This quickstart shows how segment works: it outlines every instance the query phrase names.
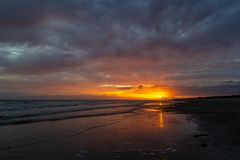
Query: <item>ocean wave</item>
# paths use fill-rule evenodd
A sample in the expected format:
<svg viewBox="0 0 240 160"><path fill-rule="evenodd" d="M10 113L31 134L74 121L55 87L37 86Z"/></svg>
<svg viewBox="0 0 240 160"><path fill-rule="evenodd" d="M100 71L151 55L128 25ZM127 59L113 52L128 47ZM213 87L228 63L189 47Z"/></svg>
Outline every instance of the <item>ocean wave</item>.
<svg viewBox="0 0 240 160"><path fill-rule="evenodd" d="M69 105L74 103L68 102L65 108L62 104L61 107L54 106L55 107L39 107L34 106L34 103L31 104L33 105L32 109L27 109L23 107L22 108L22 109L13 110L9 111L9 110L0 112L0 125L20 124L36 122L45 121L52 121L68 119L88 117L102 116L106 116L120 114L129 113L134 111L144 106L145 102L139 101L141 102L132 101L106 102L92 102L92 105L87 105L83 103L79 104L80 102L79 100L78 105L72 106ZM49 106L53 106L54 105L50 104ZM47 102L42 102L45 103Z"/></svg>

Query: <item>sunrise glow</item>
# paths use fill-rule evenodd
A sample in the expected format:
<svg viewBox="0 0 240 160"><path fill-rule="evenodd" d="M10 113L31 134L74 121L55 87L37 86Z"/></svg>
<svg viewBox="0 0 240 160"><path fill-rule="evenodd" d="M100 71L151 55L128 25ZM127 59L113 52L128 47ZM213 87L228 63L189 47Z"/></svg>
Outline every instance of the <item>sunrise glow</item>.
<svg viewBox="0 0 240 160"><path fill-rule="evenodd" d="M141 85L137 86L131 85L109 85L110 87L107 86L105 89L108 91L105 91L102 93L106 96L119 98L132 99L146 99L153 100L169 98L172 96L172 91L168 90L167 89L151 85Z"/></svg>
<svg viewBox="0 0 240 160"><path fill-rule="evenodd" d="M105 94L109 96L119 97L133 99L158 99L169 98L169 97L168 93L159 91L160 92L148 92L136 93L132 92L120 91L115 91L111 92L106 92Z"/></svg>

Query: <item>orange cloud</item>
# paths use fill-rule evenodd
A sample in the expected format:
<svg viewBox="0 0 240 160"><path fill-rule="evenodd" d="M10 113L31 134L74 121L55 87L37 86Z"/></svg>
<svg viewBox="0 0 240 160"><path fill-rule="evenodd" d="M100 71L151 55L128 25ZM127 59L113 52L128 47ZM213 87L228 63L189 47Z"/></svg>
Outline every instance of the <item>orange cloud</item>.
<svg viewBox="0 0 240 160"><path fill-rule="evenodd" d="M165 87L161 87L149 84L145 85L140 85L136 86L130 85L101 85L101 87L105 87L106 89L107 90L102 93L106 96L122 98L129 99L159 99L168 98L172 97L172 91L169 89Z"/></svg>

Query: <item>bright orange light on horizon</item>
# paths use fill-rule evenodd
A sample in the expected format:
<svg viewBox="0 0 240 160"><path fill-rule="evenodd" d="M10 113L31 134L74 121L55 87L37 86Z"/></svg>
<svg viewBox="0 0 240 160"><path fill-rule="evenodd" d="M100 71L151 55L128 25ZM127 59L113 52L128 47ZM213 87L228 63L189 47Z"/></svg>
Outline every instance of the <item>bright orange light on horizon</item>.
<svg viewBox="0 0 240 160"><path fill-rule="evenodd" d="M142 87L140 88L136 87L138 88L126 89L112 89L114 90L104 92L104 95L112 97L122 98L129 99L140 99L153 100L169 98L171 97L171 93L170 91L166 89L162 89L157 87Z"/></svg>
<svg viewBox="0 0 240 160"><path fill-rule="evenodd" d="M120 91L111 91L109 92L105 92L105 95L108 96L112 96L122 98L137 99L158 99L169 98L168 94L164 92L153 92L139 93L135 93Z"/></svg>
<svg viewBox="0 0 240 160"><path fill-rule="evenodd" d="M157 86L149 84L137 85L116 85L110 84L98 85L97 87L93 85L88 85L80 86L76 84L77 85L66 86L62 86L54 88L50 88L49 91L48 95L53 95L53 96L57 93L61 96L79 96L79 97L83 96L87 98L89 97L92 99L124 99L135 100L133 99L140 100L151 100L168 99L173 97L173 94L172 89L162 86Z"/></svg>

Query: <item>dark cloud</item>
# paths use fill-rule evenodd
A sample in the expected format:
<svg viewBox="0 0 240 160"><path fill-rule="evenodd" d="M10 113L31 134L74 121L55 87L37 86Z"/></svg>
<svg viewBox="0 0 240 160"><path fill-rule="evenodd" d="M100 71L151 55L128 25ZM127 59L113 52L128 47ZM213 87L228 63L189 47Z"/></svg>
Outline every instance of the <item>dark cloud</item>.
<svg viewBox="0 0 240 160"><path fill-rule="evenodd" d="M194 86L188 87L184 86L180 87L174 87L179 91L176 94L180 96L217 96L234 95L239 95L240 93L240 84L228 84L226 85L220 85L205 87L200 87Z"/></svg>
<svg viewBox="0 0 240 160"><path fill-rule="evenodd" d="M226 80L228 81L224 81L221 83L225 84L229 84L227 85L231 84L233 85L234 84L240 84L240 81Z"/></svg>
<svg viewBox="0 0 240 160"><path fill-rule="evenodd" d="M239 44L240 38L240 0L205 0L199 1L191 0L185 1L171 0L68 0L0 0L0 79L8 79L2 75L9 77L16 75L21 78L36 76L43 77L41 81L45 81L44 77L53 77L57 81L71 77L96 83L116 83L124 81L135 83L149 82L157 84L161 82L176 86L181 85L212 86L228 80L239 81L240 77L239 65L240 61ZM207 93L211 92L206 89Z"/></svg>

